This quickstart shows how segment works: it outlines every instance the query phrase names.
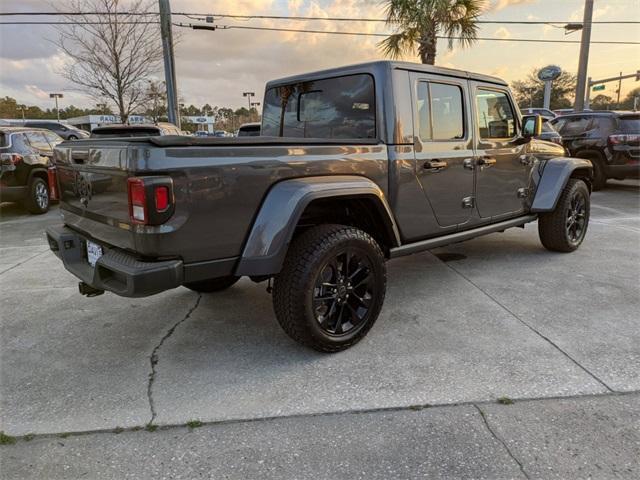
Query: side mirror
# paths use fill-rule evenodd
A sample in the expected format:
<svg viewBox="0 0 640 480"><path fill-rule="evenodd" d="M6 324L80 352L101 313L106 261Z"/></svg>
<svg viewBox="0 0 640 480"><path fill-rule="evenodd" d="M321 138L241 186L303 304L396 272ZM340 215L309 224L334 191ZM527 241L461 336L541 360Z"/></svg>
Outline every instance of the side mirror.
<svg viewBox="0 0 640 480"><path fill-rule="evenodd" d="M522 117L522 137L526 139L534 138L540 136L542 132L542 116L535 114L537 115L527 115Z"/></svg>

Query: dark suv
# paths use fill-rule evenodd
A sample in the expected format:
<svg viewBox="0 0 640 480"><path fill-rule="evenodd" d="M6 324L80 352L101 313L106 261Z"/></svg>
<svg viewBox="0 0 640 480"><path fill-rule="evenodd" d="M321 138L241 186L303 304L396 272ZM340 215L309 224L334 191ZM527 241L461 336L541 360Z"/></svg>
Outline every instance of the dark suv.
<svg viewBox="0 0 640 480"><path fill-rule="evenodd" d="M28 121L24 123L24 127L44 129L49 130L66 140L73 140L89 137L88 133L71 125L53 121Z"/></svg>
<svg viewBox="0 0 640 480"><path fill-rule="evenodd" d="M0 127L0 201L21 202L32 213L39 214L47 212L51 201L57 197L56 187L55 168L51 163L53 147L64 140L51 131L16 127Z"/></svg>
<svg viewBox="0 0 640 480"><path fill-rule="evenodd" d="M620 180L627 178L638 178L640 174L640 113L632 112L581 112L558 117L550 121L551 125L555 128L562 137L564 146L568 149L572 157L590 159L594 166L594 179L593 190L603 189L608 178L612 178Z"/></svg>

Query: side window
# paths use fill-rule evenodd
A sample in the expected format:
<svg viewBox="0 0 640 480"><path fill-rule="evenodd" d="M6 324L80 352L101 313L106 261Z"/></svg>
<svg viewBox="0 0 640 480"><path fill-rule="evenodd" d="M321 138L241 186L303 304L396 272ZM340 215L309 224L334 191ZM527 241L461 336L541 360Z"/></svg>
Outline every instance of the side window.
<svg viewBox="0 0 640 480"><path fill-rule="evenodd" d="M566 118L566 122L559 133L562 135L579 135L591 129L592 119L586 116L577 116L573 117Z"/></svg>
<svg viewBox="0 0 640 480"><path fill-rule="evenodd" d="M26 139L23 133L15 133L11 135L11 143L14 150L19 153L27 153L31 151L31 148Z"/></svg>
<svg viewBox="0 0 640 480"><path fill-rule="evenodd" d="M460 87L453 85L431 82L419 82L417 94L417 111L420 139L424 141L434 140L443 141L461 139L465 137L464 124L464 115L462 91Z"/></svg>
<svg viewBox="0 0 640 480"><path fill-rule="evenodd" d="M507 94L503 92L479 89L476 94L476 98L478 118L480 138L485 139L513 138L516 134L515 117L514 112Z"/></svg>
<svg viewBox="0 0 640 480"><path fill-rule="evenodd" d="M32 147L42 151L48 151L52 149L42 133L33 131L35 132L26 132L25 134L28 140Z"/></svg>

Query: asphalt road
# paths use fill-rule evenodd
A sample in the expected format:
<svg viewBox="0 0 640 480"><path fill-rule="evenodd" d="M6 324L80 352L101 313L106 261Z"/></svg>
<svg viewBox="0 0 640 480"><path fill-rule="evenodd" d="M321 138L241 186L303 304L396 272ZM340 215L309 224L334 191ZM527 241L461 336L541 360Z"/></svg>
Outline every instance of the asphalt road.
<svg viewBox="0 0 640 480"><path fill-rule="evenodd" d="M43 228L59 221L56 210L44 216L28 216L14 205L0 204L0 301L1 323L0 430L17 438L16 444L0 446L2 478L499 478L640 478L640 181L612 182L606 191L593 193L592 218L584 245L572 254L553 254L540 247L535 224L390 262L387 300L377 324L360 344L341 354L321 355L296 345L278 328L265 287L244 279L223 293L200 295L182 288L144 299L125 299L108 294L88 300L77 293L77 280L65 271L45 243ZM161 427L152 433L141 429L150 422ZM495 403L502 396L514 400L512 406ZM184 427L190 420L204 423L200 428Z"/></svg>

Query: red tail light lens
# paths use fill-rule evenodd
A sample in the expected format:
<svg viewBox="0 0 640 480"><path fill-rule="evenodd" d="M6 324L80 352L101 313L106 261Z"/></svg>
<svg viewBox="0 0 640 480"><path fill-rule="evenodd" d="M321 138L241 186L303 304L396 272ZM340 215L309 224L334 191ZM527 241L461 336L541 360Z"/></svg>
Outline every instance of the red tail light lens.
<svg viewBox="0 0 640 480"><path fill-rule="evenodd" d="M169 190L167 186L156 186L154 191L155 201L155 207L158 212L163 212L167 210L169 206Z"/></svg>
<svg viewBox="0 0 640 480"><path fill-rule="evenodd" d="M148 220L145 185L143 179L139 178L128 178L128 185L129 207L129 214L132 221L134 223L146 224Z"/></svg>
<svg viewBox="0 0 640 480"><path fill-rule="evenodd" d="M636 143L640 142L640 135L632 134L618 134L614 135L611 135L607 138L610 145L615 145Z"/></svg>

